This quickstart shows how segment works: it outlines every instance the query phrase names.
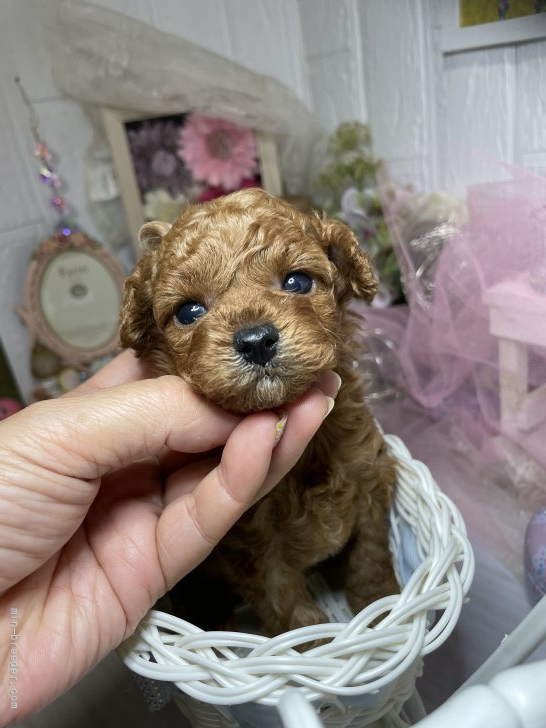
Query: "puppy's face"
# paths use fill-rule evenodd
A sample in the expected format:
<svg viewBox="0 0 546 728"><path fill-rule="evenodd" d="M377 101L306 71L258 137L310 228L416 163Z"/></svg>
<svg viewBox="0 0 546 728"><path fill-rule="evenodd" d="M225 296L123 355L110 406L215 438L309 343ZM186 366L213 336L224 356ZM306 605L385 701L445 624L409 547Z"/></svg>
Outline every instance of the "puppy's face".
<svg viewBox="0 0 546 728"><path fill-rule="evenodd" d="M134 348L137 354L151 356L162 373L177 373L208 399L228 410L244 413L278 407L302 394L325 369L335 367L340 343L340 326L346 303L354 294L370 300L375 291L375 280L367 257L361 252L351 231L340 223L309 216L258 189L240 191L210 203L185 210L172 228L164 223L148 223L141 231L141 241L149 247L126 284L121 323L121 345Z"/></svg>

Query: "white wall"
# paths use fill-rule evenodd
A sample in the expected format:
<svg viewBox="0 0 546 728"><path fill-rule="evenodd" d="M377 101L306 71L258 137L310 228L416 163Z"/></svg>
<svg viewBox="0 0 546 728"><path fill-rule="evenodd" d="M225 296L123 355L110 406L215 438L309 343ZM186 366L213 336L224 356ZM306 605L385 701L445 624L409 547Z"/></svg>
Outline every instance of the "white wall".
<svg viewBox="0 0 546 728"><path fill-rule="evenodd" d="M326 128L333 130L340 121L354 119L367 120L371 126L376 154L387 162L391 174L401 182L407 182L422 190L442 189L462 195L468 183L488 180L488 165L485 159L471 164L467 147L541 173L546 173L546 40L446 55L441 52L441 4L457 0L299 0L313 106ZM540 21L546 27L546 18L542 15Z"/></svg>
<svg viewBox="0 0 546 728"><path fill-rule="evenodd" d="M358 0L298 0L306 66L313 110L326 130L333 131L340 122L350 120L366 120L368 116L366 102L366 90L364 80L364 69L359 22Z"/></svg>
<svg viewBox="0 0 546 728"><path fill-rule="evenodd" d="M358 3L361 43L366 86L369 102L369 122L372 129L375 154L388 162L390 171L400 182L409 182L419 189L436 187L436 112L439 94L438 66L440 61L435 38L432 31L433 16L426 0L367 0Z"/></svg>

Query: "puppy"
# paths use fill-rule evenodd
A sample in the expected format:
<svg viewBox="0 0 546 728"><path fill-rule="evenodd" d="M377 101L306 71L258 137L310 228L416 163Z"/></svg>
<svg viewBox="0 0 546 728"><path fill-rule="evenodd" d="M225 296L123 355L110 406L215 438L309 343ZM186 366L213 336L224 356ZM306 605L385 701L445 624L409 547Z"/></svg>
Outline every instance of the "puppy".
<svg viewBox="0 0 546 728"><path fill-rule="evenodd" d="M173 226L158 221L145 224L139 235L147 250L126 283L120 335L122 344L153 363L158 374L178 374L209 401L238 414L280 408L306 391L326 369L334 369L343 380L335 406L295 467L274 490L254 506L234 525L203 566L229 586L255 610L269 635L328 620L306 589L307 570L345 550L347 556L345 590L350 606L356 612L375 599L398 592L389 554L387 518L396 467L364 402L363 382L354 364L356 348L354 336L359 321L347 311L349 301L355 296L370 302L377 288L372 268L351 230L341 223L301 211L259 189L247 189L184 211Z"/></svg>

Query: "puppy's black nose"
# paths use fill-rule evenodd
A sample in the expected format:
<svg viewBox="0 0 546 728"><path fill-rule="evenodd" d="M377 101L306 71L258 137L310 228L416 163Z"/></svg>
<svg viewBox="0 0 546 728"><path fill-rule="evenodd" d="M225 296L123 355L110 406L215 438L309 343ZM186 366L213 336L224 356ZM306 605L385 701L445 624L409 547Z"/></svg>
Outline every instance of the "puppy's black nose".
<svg viewBox="0 0 546 728"><path fill-rule="evenodd" d="M247 362L264 366L268 362L275 356L277 343L279 338L279 332L273 325L267 324L262 324L237 331L234 336L234 346L236 351L240 353Z"/></svg>

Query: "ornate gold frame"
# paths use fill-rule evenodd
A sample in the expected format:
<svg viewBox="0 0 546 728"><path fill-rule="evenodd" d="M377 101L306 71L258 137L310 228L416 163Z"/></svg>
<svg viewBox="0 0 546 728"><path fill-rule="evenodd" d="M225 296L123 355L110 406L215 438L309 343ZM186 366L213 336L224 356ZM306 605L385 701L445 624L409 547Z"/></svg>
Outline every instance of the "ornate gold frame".
<svg viewBox="0 0 546 728"><path fill-rule="evenodd" d="M31 338L31 349L37 340L48 347L68 364L83 368L95 359L114 353L118 345L118 331L104 344L98 347L82 348L73 346L66 342L51 328L41 307L41 286L44 273L54 258L68 251L81 251L94 258L105 268L119 289L119 300L121 305L124 279L126 275L120 263L104 247L81 232L72 232L68 235L59 232L43 242L32 256L27 273L25 285L25 305L16 309L28 328Z"/></svg>

